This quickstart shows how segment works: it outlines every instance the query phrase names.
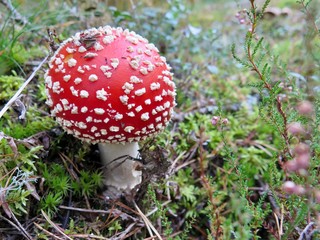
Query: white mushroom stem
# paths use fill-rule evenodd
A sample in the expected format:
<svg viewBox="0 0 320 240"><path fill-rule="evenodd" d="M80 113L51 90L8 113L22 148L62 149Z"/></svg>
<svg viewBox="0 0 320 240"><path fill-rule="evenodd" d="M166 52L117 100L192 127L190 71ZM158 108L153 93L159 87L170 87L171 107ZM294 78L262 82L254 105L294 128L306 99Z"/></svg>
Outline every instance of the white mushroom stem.
<svg viewBox="0 0 320 240"><path fill-rule="evenodd" d="M142 172L135 170L139 165L139 162L133 160L132 158L137 158L139 153L139 147L137 142L131 142L133 143L118 144L114 144L100 143L98 144L102 161L105 167L104 174L104 184L107 186L112 186L120 190L128 190L132 189L140 183L142 178Z"/></svg>

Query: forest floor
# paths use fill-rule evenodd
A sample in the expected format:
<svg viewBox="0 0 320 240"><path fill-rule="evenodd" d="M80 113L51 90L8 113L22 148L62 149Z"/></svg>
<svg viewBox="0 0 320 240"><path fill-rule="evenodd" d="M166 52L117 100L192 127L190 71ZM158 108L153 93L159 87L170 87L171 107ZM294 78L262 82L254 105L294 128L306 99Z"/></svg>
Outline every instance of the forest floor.
<svg viewBox="0 0 320 240"><path fill-rule="evenodd" d="M242 239L320 239L320 190L319 186L320 156L320 5L313 1L243 1L202 0L198 1L177 0L159 1L2 1L0 3L0 113L0 239ZM80 141L64 132L52 116L46 102L44 74L47 70L52 46L82 30L103 25L126 28L134 31L155 44L172 68L177 93L174 114L168 127L159 135L140 143L141 165L144 179L137 190L111 198L106 195L98 146ZM55 36L48 36L48 28Z"/></svg>

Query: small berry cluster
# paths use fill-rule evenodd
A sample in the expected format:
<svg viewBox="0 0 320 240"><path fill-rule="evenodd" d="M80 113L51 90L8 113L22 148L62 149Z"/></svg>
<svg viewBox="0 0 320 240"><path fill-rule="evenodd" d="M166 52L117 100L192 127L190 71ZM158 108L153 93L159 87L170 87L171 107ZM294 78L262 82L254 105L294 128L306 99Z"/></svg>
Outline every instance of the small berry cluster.
<svg viewBox="0 0 320 240"><path fill-rule="evenodd" d="M308 175L308 170L310 166L310 161L312 156L312 152L309 145L300 141L294 147L292 152L293 158L292 160L286 162L283 166L284 170L288 173L295 173L307 179ZM284 182L282 189L285 193L290 194L303 195L307 195L312 197L316 203L320 203L320 190L315 189L312 184L306 183L305 186L296 183L290 180ZM305 127L299 122L293 122L288 125L287 129L290 134L298 139L306 136L309 130ZM308 101L302 101L297 105L296 109L299 114L303 116L308 118L312 118L314 112L314 108L312 103Z"/></svg>
<svg viewBox="0 0 320 240"><path fill-rule="evenodd" d="M251 22L250 21L248 18L248 14L247 12L248 10L244 8L244 9L241 10L237 12L235 16L238 20L240 24L246 25L250 25Z"/></svg>
<svg viewBox="0 0 320 240"><path fill-rule="evenodd" d="M252 26L251 28L252 23L249 18L248 15L248 10L245 8L237 12L235 16L239 23L239 24L244 25L246 25L250 26L248 30L250 32L252 32Z"/></svg>
<svg viewBox="0 0 320 240"><path fill-rule="evenodd" d="M211 122L213 126L222 125L228 125L229 121L227 118L222 118L219 116L213 116L211 120Z"/></svg>

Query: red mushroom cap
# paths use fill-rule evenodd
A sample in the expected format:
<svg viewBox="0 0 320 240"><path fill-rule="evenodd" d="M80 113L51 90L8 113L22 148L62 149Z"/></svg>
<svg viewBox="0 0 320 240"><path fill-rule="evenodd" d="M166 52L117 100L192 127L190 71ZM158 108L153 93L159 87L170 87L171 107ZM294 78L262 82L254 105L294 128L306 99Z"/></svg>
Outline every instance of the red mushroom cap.
<svg viewBox="0 0 320 240"><path fill-rule="evenodd" d="M50 107L52 115L56 117L59 124L69 133L74 135L78 138L92 143L105 142L110 143L138 141L154 134L164 129L170 120L175 104L175 85L172 79L172 74L165 58L159 55L157 48L147 40L134 32L120 28L113 28L109 26L94 28L79 33L63 42L49 62L49 68L45 76L46 91L48 96L47 103Z"/></svg>

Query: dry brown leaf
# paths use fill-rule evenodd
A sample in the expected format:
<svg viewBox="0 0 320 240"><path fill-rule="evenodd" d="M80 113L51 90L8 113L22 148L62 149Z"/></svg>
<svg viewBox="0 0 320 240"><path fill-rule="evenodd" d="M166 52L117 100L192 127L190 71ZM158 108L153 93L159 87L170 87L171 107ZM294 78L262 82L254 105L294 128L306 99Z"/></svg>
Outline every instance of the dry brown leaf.
<svg viewBox="0 0 320 240"><path fill-rule="evenodd" d="M11 137L6 135L2 132L0 132L0 142L3 139L5 139L10 147L14 154L14 157L17 157L19 153L15 142L14 140L15 139Z"/></svg>

